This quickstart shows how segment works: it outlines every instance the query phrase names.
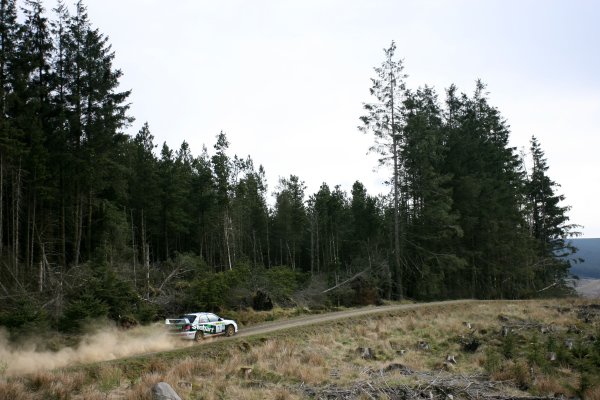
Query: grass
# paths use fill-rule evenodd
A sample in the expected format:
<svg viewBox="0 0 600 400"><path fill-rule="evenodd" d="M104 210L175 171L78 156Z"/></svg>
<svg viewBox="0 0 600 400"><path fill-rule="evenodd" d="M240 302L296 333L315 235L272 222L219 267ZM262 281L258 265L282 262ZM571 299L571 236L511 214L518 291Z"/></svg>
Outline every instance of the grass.
<svg viewBox="0 0 600 400"><path fill-rule="evenodd" d="M56 371L43 371L27 376L0 379L0 399L151 399L151 385L160 381L168 382L183 399L297 399L307 397L307 388L317 392L329 387L347 388L366 381L383 386L405 385L415 387L422 383L419 376L407 376L398 369L382 373L391 364L400 364L414 371L444 371L459 375L485 374L492 381L501 382L510 392L543 396L582 396L587 399L600 399L600 316L588 324L578 318L578 311L587 301L577 299L516 302L504 301L435 306L358 318L280 332L271 335L225 341L216 340L209 345L190 347L176 351ZM475 338L482 344L473 352L464 351L463 342ZM357 349L367 347L373 349L374 359L363 359ZM515 325L507 336L501 336L502 325ZM451 365L445 362L448 355L453 355L458 363ZM565 340L572 340L574 344L570 350L565 345ZM554 361L547 358L550 352L557 354ZM421 342L427 342L428 348L423 350ZM269 319L267 313L260 318Z"/></svg>

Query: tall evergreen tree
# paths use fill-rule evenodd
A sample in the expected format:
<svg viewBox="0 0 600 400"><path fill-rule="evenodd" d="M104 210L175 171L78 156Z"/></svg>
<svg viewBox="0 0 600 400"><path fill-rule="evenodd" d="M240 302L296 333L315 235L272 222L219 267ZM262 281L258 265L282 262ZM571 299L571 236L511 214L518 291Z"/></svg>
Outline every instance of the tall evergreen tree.
<svg viewBox="0 0 600 400"><path fill-rule="evenodd" d="M458 224L458 216L453 209L452 194L449 184L451 177L443 168L446 156L446 137L443 125L442 111L435 92L432 88L426 86L413 92L407 91L404 114L405 123L404 132L405 139L400 151L405 167L405 175L403 193L407 206L406 220L407 230L405 258L409 267L409 297L435 298L448 296L447 287L457 283L457 274L465 262L453 254L458 238L463 234Z"/></svg>
<svg viewBox="0 0 600 400"><path fill-rule="evenodd" d="M229 146L225 133L221 132L217 136L217 141L213 148L217 151L212 158L213 170L214 170L216 190L216 200L222 216L221 230L223 239L222 244L224 250L221 259L228 267L230 271L235 263L235 254L232 225L230 213L230 194L231 188L230 181L232 169L232 164L226 152Z"/></svg>
<svg viewBox="0 0 600 400"><path fill-rule="evenodd" d="M562 204L565 199L564 195L555 193L559 185L547 175L548 167L545 155L537 138L532 136L530 144L532 163L531 173L527 183L527 192L529 216L529 225L531 234L536 241L536 253L539 260L536 264L536 271L540 280L540 284L545 286L560 283L566 278L570 264L567 257L573 254L577 250L569 243L568 238L578 234L575 230L579 226L569 223L568 212L571 208Z"/></svg>
<svg viewBox="0 0 600 400"><path fill-rule="evenodd" d="M393 257L395 268L395 290L398 297L402 299L404 291L403 283L404 267L401 252L401 181L403 164L399 156L403 138L402 132L403 124L402 118L405 87L404 79L408 76L403 73L404 68L402 60L395 60L396 45L393 41L389 48L384 50L385 59L381 66L375 68L376 78L372 79L371 95L375 97L376 102L362 104L368 115L360 117L363 125L358 128L364 132L373 132L375 139L375 145L370 149L381 155L380 164L392 165L392 179L394 225L393 246Z"/></svg>
<svg viewBox="0 0 600 400"><path fill-rule="evenodd" d="M518 296L522 279L518 278L518 272L531 256L521 206L524 178L520 162L514 148L508 146L509 128L497 109L488 104L484 83L477 82L475 93L471 98L464 94L458 96L454 87L448 89L447 104L447 153L445 169L452 177L450 184L453 196L453 204L459 216L459 223L464 233L457 255L465 259L469 267L468 274L461 279L468 283L469 293L456 293L463 296L483 297Z"/></svg>
<svg viewBox="0 0 600 400"><path fill-rule="evenodd" d="M275 232L273 241L274 253L278 255L276 261L281 265L287 265L295 268L304 259L303 248L303 240L305 235L306 211L304 200L306 186L297 176L291 175L289 179L281 178L279 182L278 190L275 194L275 208L273 218L273 223Z"/></svg>

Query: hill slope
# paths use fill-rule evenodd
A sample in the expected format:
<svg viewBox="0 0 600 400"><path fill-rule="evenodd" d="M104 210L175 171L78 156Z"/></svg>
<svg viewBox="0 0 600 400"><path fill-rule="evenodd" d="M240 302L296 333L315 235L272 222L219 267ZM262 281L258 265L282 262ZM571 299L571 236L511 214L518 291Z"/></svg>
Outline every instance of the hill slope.
<svg viewBox="0 0 600 400"><path fill-rule="evenodd" d="M164 381L174 387L183 399L252 399L275 398L284 399L325 398L329 399L408 398L448 399L450 394L456 399L488 398L501 399L556 399L570 397L596 398L600 391L600 348L594 335L600 322L600 305L577 299L550 299L537 301L469 301L406 305L356 310L280 321L249 329L231 338L204 342L199 346L51 372L41 371L29 376L0 379L0 399L58 398L151 399L150 389L155 382Z"/></svg>
<svg viewBox="0 0 600 400"><path fill-rule="evenodd" d="M579 258L583 259L583 262L573 262L573 266L571 269L571 273L581 278L600 278L600 238L591 238L587 239L572 239L573 244L579 249L574 258Z"/></svg>

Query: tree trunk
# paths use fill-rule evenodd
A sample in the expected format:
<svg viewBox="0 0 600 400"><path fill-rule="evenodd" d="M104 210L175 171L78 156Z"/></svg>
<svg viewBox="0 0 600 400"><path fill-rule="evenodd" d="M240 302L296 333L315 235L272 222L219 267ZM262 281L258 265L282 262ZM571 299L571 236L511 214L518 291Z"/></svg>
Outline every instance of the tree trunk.
<svg viewBox="0 0 600 400"><path fill-rule="evenodd" d="M310 268L311 273L311 277L314 276L314 265L315 267L314 258L314 218L315 217L311 218L311 222L310 241L310 254L311 262L310 260L311 270Z"/></svg>
<svg viewBox="0 0 600 400"><path fill-rule="evenodd" d="M61 219L60 223L61 227L60 226L61 232L61 263L60 263L62 267L66 267L67 258L66 253L66 217L65 194L65 190L64 185L61 181L62 192L61 197ZM61 179L62 182L62 176Z"/></svg>
<svg viewBox="0 0 600 400"><path fill-rule="evenodd" d="M267 215L266 233L266 237L267 257L267 263L269 268L271 267L270 248L269 229L269 220Z"/></svg>
<svg viewBox="0 0 600 400"><path fill-rule="evenodd" d="M224 232L226 249L229 269L232 270L232 262L230 248L228 230L228 216L227 211L225 211L224 216Z"/></svg>
<svg viewBox="0 0 600 400"><path fill-rule="evenodd" d="M252 236L253 260L253 267L256 267L257 262L256 249L256 232L253 228L252 232Z"/></svg>
<svg viewBox="0 0 600 400"><path fill-rule="evenodd" d="M88 204L87 227L86 247L87 253L87 260L90 260L92 257L92 218L93 202L92 198L93 194L92 189L89 189L88 198Z"/></svg>
<svg viewBox="0 0 600 400"><path fill-rule="evenodd" d="M135 231L134 220L133 209L130 209L131 226L132 240L132 248L133 274L134 288L137 292L137 276L136 272L137 256L137 252L135 238Z"/></svg>
<svg viewBox="0 0 600 400"><path fill-rule="evenodd" d="M4 161L3 153L0 149L0 259L3 254L3 243L4 238L3 234L4 230L4 213L3 215L4 209L4 199L3 195L4 191L4 165L3 161Z"/></svg>
<svg viewBox="0 0 600 400"><path fill-rule="evenodd" d="M391 108L391 129L393 148L393 157L394 171L393 175L394 185L394 255L397 289L398 297L401 301L403 297L403 283L402 270L400 262L400 236L399 227L400 223L399 218L399 182L398 173L399 169L398 160L398 141L396 136L395 127L394 94L394 78L392 73L390 73L390 86Z"/></svg>
<svg viewBox="0 0 600 400"><path fill-rule="evenodd" d="M34 245L35 241L36 219L37 197L35 190L33 194L32 217L31 225L30 248L30 270L33 271L34 259Z"/></svg>
<svg viewBox="0 0 600 400"><path fill-rule="evenodd" d="M82 237L83 223L83 214L82 210L83 206L83 198L78 190L77 193L75 211L75 241L74 258L73 262L75 267L77 267L79 262Z"/></svg>
<svg viewBox="0 0 600 400"><path fill-rule="evenodd" d="M146 299L149 299L150 295L150 267L149 250L149 246L146 242L146 244L144 244L145 250L145 257L144 262L146 270Z"/></svg>
<svg viewBox="0 0 600 400"><path fill-rule="evenodd" d="M19 280L18 279L19 257L19 224L20 208L21 186L21 161L19 158L19 166L17 172L15 183L14 192L14 200L13 221L14 239L13 237L14 245L13 249L14 251L14 267L15 279Z"/></svg>

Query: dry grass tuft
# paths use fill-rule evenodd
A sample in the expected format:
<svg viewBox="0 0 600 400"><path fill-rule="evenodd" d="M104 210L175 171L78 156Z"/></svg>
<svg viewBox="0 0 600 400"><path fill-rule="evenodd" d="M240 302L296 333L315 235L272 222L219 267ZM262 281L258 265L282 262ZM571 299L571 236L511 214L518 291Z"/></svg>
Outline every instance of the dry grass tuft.
<svg viewBox="0 0 600 400"><path fill-rule="evenodd" d="M97 383L99 389L104 392L107 392L120 386L123 374L120 368L111 366L101 366L97 373L98 380Z"/></svg>
<svg viewBox="0 0 600 400"><path fill-rule="evenodd" d="M203 375L209 372L211 366L201 360L196 358L186 357L186 358L178 362L169 370L167 374L170 378L174 379L185 380L190 379L196 376Z"/></svg>
<svg viewBox="0 0 600 400"><path fill-rule="evenodd" d="M50 372L46 371L41 371L33 374L30 379L30 385L31 390L36 391L45 390L49 389L52 385L56 378L54 374Z"/></svg>
<svg viewBox="0 0 600 400"><path fill-rule="evenodd" d="M585 391L584 395L584 399L589 400L600 400L600 385L597 385Z"/></svg>
<svg viewBox="0 0 600 400"><path fill-rule="evenodd" d="M0 400L25 400L32 399L32 397L27 391L25 387L22 382L18 381L10 381L6 382L0 382Z"/></svg>
<svg viewBox="0 0 600 400"><path fill-rule="evenodd" d="M556 377L548 376L538 376L536 380L534 387L536 392L543 396L550 396L555 397L559 395L562 395L566 397L570 397L574 394L562 385Z"/></svg>

